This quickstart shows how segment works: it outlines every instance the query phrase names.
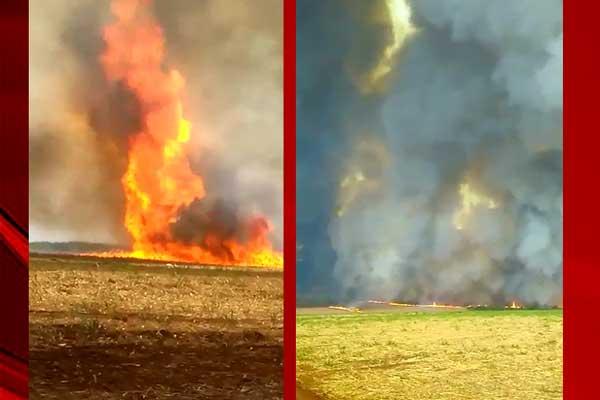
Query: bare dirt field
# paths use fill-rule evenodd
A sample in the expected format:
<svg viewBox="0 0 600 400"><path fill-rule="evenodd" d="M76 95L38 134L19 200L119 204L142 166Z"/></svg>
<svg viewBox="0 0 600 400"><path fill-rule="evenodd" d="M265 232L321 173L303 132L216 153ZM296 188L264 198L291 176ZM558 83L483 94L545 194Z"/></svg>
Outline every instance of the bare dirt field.
<svg viewBox="0 0 600 400"><path fill-rule="evenodd" d="M297 310L297 399L302 400L395 400L400 399L423 400L454 400L458 399L481 400L562 400L562 310L505 310L497 311L453 310L441 311L401 308L397 312L377 308L359 313L327 309L320 313L305 309Z"/></svg>
<svg viewBox="0 0 600 400"><path fill-rule="evenodd" d="M282 399L282 315L283 307L281 270L242 268L181 268L177 266L153 263L141 263L124 260L32 255L30 266L30 399Z"/></svg>

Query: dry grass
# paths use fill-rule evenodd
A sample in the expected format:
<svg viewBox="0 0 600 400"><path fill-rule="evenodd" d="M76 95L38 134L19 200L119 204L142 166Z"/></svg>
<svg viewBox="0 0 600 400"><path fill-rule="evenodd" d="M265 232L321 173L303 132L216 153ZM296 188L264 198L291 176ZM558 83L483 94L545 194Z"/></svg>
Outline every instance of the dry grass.
<svg viewBox="0 0 600 400"><path fill-rule="evenodd" d="M168 268L163 265L133 265L124 260L90 260L74 258L36 257L30 261L30 346L31 398L66 399L160 399L164 398L185 399L269 399L281 398L282 328L282 275L280 271L241 269L190 269Z"/></svg>
<svg viewBox="0 0 600 400"><path fill-rule="evenodd" d="M562 311L471 311L461 312L362 314L317 316L311 315L297 316L297 363L299 384L322 399L373 399L450 400L461 399L484 400L546 400L562 398Z"/></svg>

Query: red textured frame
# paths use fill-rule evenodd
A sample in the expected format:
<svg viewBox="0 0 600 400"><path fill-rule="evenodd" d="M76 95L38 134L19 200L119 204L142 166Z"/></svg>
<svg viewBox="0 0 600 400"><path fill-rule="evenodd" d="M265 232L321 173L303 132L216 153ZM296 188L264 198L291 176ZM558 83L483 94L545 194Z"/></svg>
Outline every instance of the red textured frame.
<svg viewBox="0 0 600 400"><path fill-rule="evenodd" d="M600 321L595 317L600 295L596 282L600 282L600 263L596 248L597 228L600 224L600 214L596 213L599 190L596 184L598 169L596 152L600 145L600 137L597 132L595 95L600 92L600 79L597 72L597 40L599 27L595 20L600 10L600 2L565 1L564 24L565 37L564 48L565 89L564 94L564 163L564 308L564 399L569 400L594 398L596 393L595 364L600 358ZM2 95L0 100L2 137L0 169L11 172L27 172L27 153L13 151L17 147L22 147L23 135L27 136L27 0L1 0L0 5L0 34L3 57L0 75ZM295 45L296 13L294 0L286 0L284 7L284 41L285 45L284 92L284 153L284 201L285 267L284 354L284 390L286 399L295 399L295 241L295 124L295 76L296 62ZM27 190L27 183L20 179L5 179L8 175L1 173L0 191L12 208L16 204L19 222L27 221L27 203L22 197ZM3 367L11 363L0 361Z"/></svg>
<svg viewBox="0 0 600 400"><path fill-rule="evenodd" d="M600 195L599 178L600 171L598 152L600 145L600 135L598 127L598 95L600 88L598 42L600 27L597 20L600 10L600 3L593 0L581 1L564 1L564 204L564 400L594 399L598 397L597 365L600 359L600 320L597 315L600 302L600 257L598 253L598 228L600 224L600 215L598 211L598 199Z"/></svg>
<svg viewBox="0 0 600 400"><path fill-rule="evenodd" d="M284 5L284 399L295 399L296 371L296 217L296 88L296 2L292 0L285 0Z"/></svg>
<svg viewBox="0 0 600 400"><path fill-rule="evenodd" d="M0 5L0 52L2 56L0 63L0 132L2 142L0 146L0 399L16 399L27 398L28 388L28 281L28 242L27 238L28 216L28 0L1 0Z"/></svg>

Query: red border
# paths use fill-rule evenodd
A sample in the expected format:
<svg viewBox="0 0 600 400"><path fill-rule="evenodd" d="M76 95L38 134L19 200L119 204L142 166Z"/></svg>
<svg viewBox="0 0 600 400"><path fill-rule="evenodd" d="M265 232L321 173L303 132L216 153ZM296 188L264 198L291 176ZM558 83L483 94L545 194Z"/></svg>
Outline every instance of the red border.
<svg viewBox="0 0 600 400"><path fill-rule="evenodd" d="M27 195L28 187L28 2L24 0L1 0L0 5L0 53L2 57L0 64L0 136L2 140L0 148L0 207L7 212L22 229L26 229L28 222L28 199Z"/></svg>
<svg viewBox="0 0 600 400"><path fill-rule="evenodd" d="M28 268L29 256L28 238L26 234L9 213L2 209L0 209L0 241L4 242L5 244L19 260L22 265Z"/></svg>
<svg viewBox="0 0 600 400"><path fill-rule="evenodd" d="M600 135L598 127L598 94L600 90L600 78L598 72L600 61L597 42L600 35L597 17L600 13L600 3L596 1L580 1L564 1L564 217L564 400L576 400L597 398L598 388L597 365L600 358L600 320L597 315L600 302L600 262L598 252L598 230L600 226L600 214L598 210L598 200L600 193L598 178L600 168L598 164L598 150L600 146Z"/></svg>
<svg viewBox="0 0 600 400"><path fill-rule="evenodd" d="M600 291L595 283L600 281L600 264L596 250L597 228L600 224L600 214L596 211L599 188L595 184L599 168L596 162L596 150L600 145L600 137L597 132L595 93L600 93L600 80L594 58L598 58L595 41L598 36L596 16L600 14L600 3L594 1L584 2L566 1L565 5L564 24L565 37L564 56L565 80L564 103L565 122L564 151L564 206L565 210L564 231L564 303L565 307L564 360L564 400L590 398L596 392L595 361L600 360L600 347L596 341L600 336L600 320L595 317L600 298ZM294 1L285 1L284 6L284 94L284 232L285 236L284 253L286 267L284 274L284 390L286 400L295 398L295 263L296 259L295 220L296 189L295 184L295 85L296 53L295 49L296 11ZM2 0L3 11L13 22L20 20L19 11L26 8L27 1ZM18 51L23 38L11 36L12 46ZM11 55L3 63L12 60L18 63Z"/></svg>
<svg viewBox="0 0 600 400"><path fill-rule="evenodd" d="M0 353L0 400L4 400L3 396L16 399L27 398L28 388L28 370L27 365L12 357L2 353ZM6 391L6 395L2 393L2 390Z"/></svg>
<svg viewBox="0 0 600 400"><path fill-rule="evenodd" d="M20 267L27 267L28 257L27 224L28 220L28 10L28 2L24 0L1 0L0 5L0 51L2 58L0 65L0 133L1 137L0 158L0 275L0 323L2 341L0 343L0 399L9 399L27 398L28 386L28 366L26 361L28 341L28 295L26 277Z"/></svg>
<svg viewBox="0 0 600 400"><path fill-rule="evenodd" d="M284 1L284 157L284 279L284 399L295 399L296 365L296 317L295 313L296 299L296 164L296 99L296 5L296 1Z"/></svg>

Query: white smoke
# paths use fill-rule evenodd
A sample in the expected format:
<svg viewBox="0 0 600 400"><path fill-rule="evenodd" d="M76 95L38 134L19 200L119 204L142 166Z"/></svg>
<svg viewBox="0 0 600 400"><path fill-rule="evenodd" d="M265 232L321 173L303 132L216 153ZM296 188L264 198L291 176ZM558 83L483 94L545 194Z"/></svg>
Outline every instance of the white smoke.
<svg viewBox="0 0 600 400"><path fill-rule="evenodd" d="M421 301L447 301L467 303L500 303L516 299L532 304L558 304L562 297L562 2L558 0L519 0L497 1L475 0L420 0L412 2L415 22L420 30L408 43L396 63L392 85L384 95L380 110L383 126L381 132L369 135L370 139L384 142L393 161L383 186L393 188L363 202L356 201L347 213L331 222L329 232L337 258L334 275L351 298L381 297ZM460 206L459 186L466 179L499 202L496 208L477 207L473 210L465 229L457 230L453 223L453 215Z"/></svg>

